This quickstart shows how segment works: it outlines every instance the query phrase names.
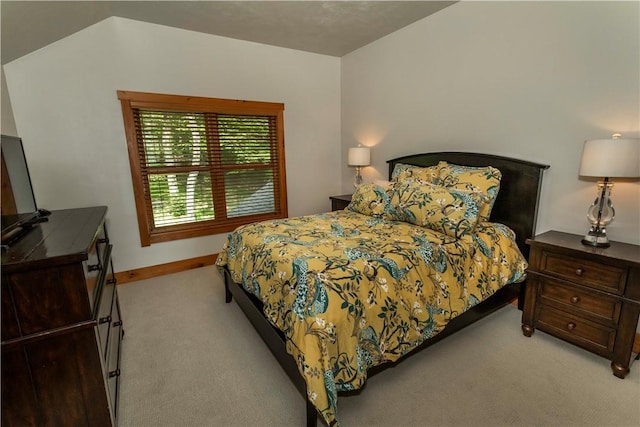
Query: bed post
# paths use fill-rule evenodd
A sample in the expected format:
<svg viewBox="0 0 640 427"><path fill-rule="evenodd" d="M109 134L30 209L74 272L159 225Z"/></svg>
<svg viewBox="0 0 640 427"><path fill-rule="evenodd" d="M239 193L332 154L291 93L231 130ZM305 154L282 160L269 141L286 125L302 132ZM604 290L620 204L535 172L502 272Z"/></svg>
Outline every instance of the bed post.
<svg viewBox="0 0 640 427"><path fill-rule="evenodd" d="M306 398L306 426L309 427L317 427L317 419L318 413L316 409L313 405L309 400L310 399Z"/></svg>
<svg viewBox="0 0 640 427"><path fill-rule="evenodd" d="M225 294L225 302L229 304L232 300L232 294L230 290L230 286L229 282L231 281L229 273L225 272L224 276Z"/></svg>
<svg viewBox="0 0 640 427"><path fill-rule="evenodd" d="M231 274L226 266L223 271L225 286L225 302L230 303L234 295L236 302L265 343L290 379L306 401L306 423L307 427L317 427L317 422L318 412L314 405L309 401L305 379L300 375L296 362L291 355L286 352L285 340L281 332L269 323L263 315L261 307L258 307L259 302L255 297L245 292L241 286L233 282Z"/></svg>

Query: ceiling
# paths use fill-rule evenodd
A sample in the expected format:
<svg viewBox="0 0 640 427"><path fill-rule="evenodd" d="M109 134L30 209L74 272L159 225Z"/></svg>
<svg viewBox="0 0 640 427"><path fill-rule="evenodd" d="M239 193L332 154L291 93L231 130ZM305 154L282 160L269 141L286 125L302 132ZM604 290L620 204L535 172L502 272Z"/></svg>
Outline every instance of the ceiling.
<svg viewBox="0 0 640 427"><path fill-rule="evenodd" d="M0 0L1 36L0 54L2 65L114 15L115 16L271 45L340 57L371 42L455 3L451 1L12 1Z"/></svg>

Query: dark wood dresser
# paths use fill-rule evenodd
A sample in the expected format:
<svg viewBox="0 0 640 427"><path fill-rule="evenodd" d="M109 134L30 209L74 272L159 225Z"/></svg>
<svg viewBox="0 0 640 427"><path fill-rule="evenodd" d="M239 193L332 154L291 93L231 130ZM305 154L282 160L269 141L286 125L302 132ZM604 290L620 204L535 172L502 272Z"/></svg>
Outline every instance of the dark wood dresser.
<svg viewBox="0 0 640 427"><path fill-rule="evenodd" d="M611 368L617 377L624 378L629 371L632 360L638 357L632 350L640 311L640 246L615 242L608 248L598 248L582 245L581 240L582 236L554 231L549 231L526 241L531 246L525 302L522 319L522 328L524 335L531 336L536 328L611 360Z"/></svg>
<svg viewBox="0 0 640 427"><path fill-rule="evenodd" d="M112 246L109 241L105 224L106 206L53 211L46 222L36 225L18 241L2 250L1 298L2 376L2 426L42 425L55 426L111 426L117 424L117 413L121 341L124 334L111 258Z"/></svg>

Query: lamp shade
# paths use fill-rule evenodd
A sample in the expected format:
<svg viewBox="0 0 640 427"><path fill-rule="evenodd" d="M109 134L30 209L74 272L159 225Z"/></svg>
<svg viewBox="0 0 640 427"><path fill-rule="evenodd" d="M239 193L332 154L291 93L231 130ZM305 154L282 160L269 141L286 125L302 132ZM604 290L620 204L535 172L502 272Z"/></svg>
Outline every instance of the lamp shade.
<svg viewBox="0 0 640 427"><path fill-rule="evenodd" d="M600 139L596 140L588 140L584 143L580 168L579 175L587 177L603 177L636 178L640 177L640 139Z"/></svg>
<svg viewBox="0 0 640 427"><path fill-rule="evenodd" d="M360 147L355 147L349 148L348 153L348 166L366 166L370 165L370 147L364 147L358 146Z"/></svg>

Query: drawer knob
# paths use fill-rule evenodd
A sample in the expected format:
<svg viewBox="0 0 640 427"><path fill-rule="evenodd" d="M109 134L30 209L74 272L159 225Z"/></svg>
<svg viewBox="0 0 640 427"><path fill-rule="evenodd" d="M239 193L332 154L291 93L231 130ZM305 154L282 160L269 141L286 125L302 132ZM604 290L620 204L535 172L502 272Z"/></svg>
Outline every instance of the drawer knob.
<svg viewBox="0 0 640 427"><path fill-rule="evenodd" d="M567 325L567 329L570 330L574 330L576 326L576 324L572 322L569 322Z"/></svg>
<svg viewBox="0 0 640 427"><path fill-rule="evenodd" d="M98 270L101 270L101 266L98 262L98 264L92 265L88 265L88 271L90 272Z"/></svg>
<svg viewBox="0 0 640 427"><path fill-rule="evenodd" d="M99 324L110 323L112 318L111 317L110 315L105 317L100 318L98 322Z"/></svg>
<svg viewBox="0 0 640 427"><path fill-rule="evenodd" d="M117 370L111 371L108 373L108 377L111 378L120 376L120 369L115 369Z"/></svg>
<svg viewBox="0 0 640 427"><path fill-rule="evenodd" d="M575 274L578 276L582 276L584 272L583 268L580 267L575 270Z"/></svg>
<svg viewBox="0 0 640 427"><path fill-rule="evenodd" d="M578 296L573 296L570 298L570 302L575 304L579 302L580 301L580 297Z"/></svg>

